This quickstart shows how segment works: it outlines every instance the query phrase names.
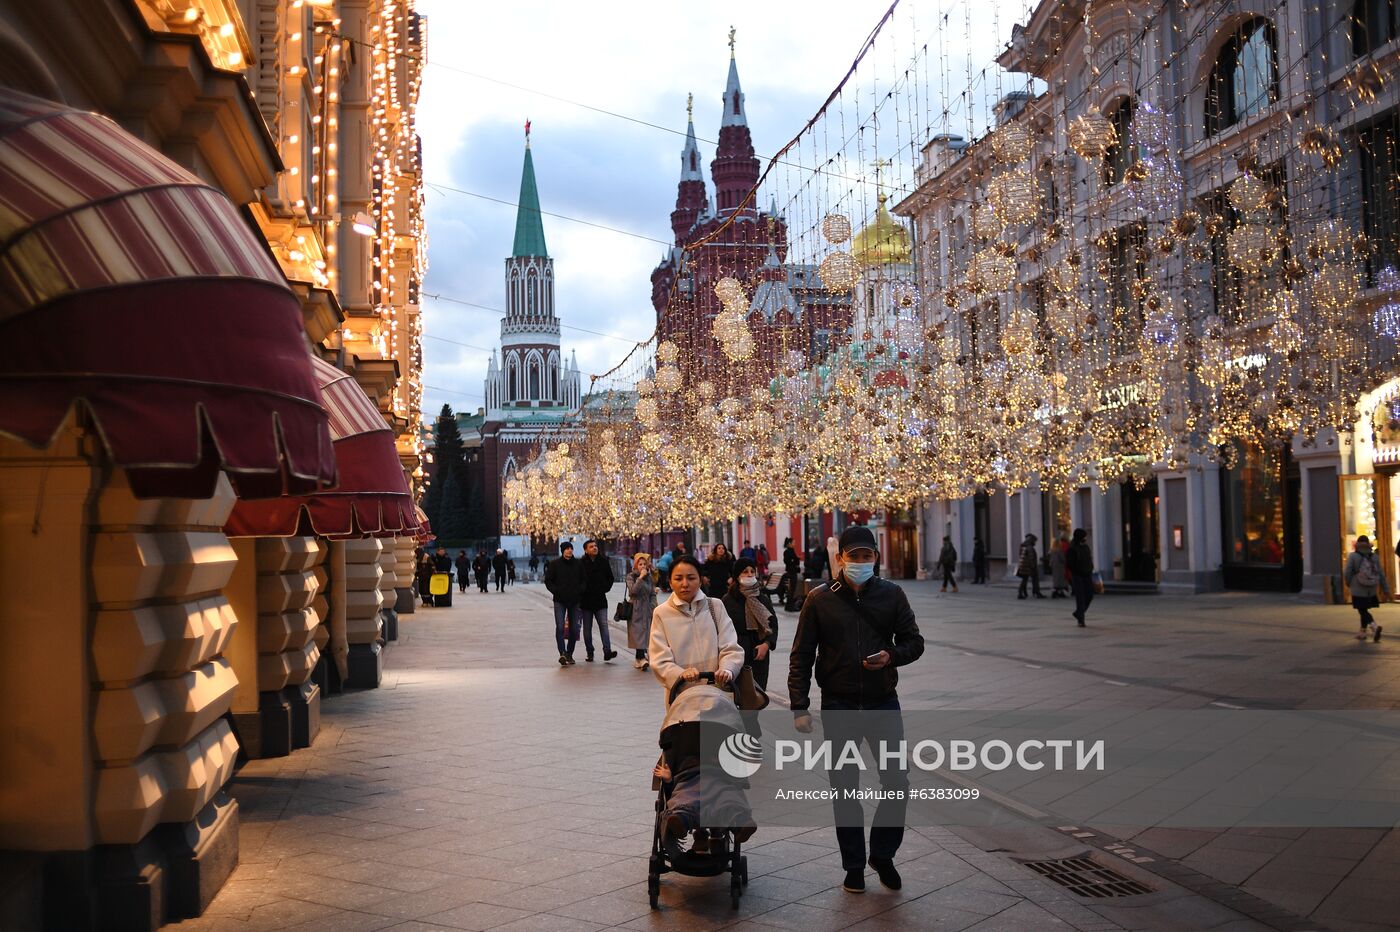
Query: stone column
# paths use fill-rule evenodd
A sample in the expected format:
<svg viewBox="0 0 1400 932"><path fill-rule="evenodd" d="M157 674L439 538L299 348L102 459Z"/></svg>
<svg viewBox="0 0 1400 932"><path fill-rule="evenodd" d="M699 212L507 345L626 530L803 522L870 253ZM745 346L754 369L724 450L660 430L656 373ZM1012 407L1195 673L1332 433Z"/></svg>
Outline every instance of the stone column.
<svg viewBox="0 0 1400 932"><path fill-rule="evenodd" d="M98 922L154 928L166 919L199 916L238 861L238 804L223 792L239 751L225 717L239 682L223 653L238 621L223 592L236 560L222 526L234 504L234 492L223 475L210 500L135 500L122 473L116 471L99 491L90 525L91 659L91 840L97 843Z"/></svg>
<svg viewBox="0 0 1400 932"><path fill-rule="evenodd" d="M393 548L395 555L395 610L398 615L415 613L417 601L414 597L412 588L415 577L414 551L417 543L412 537L398 537L393 540Z"/></svg>
<svg viewBox="0 0 1400 932"><path fill-rule="evenodd" d="M240 560L229 587L229 597L244 618L256 618L256 624L242 626L235 636L229 654L241 682L233 704L233 719L245 754L252 759L287 755L295 748L309 746L319 728L320 689L310 677L320 655L313 635L321 622L312 606L319 588L314 568L321 551L313 537L245 538L232 542Z"/></svg>
<svg viewBox="0 0 1400 932"><path fill-rule="evenodd" d="M382 548L379 555L379 564L381 571L379 586L381 597L380 615L382 623L382 642L397 641L397 615L396 611L397 593L397 567L398 559L395 549L393 539L384 539L380 541Z"/></svg>
<svg viewBox="0 0 1400 932"><path fill-rule="evenodd" d="M376 539L340 541L335 544L344 554L344 593L343 597L345 634L348 648L346 685L359 688L377 688L382 676L382 646L383 624L380 615L383 600L380 588L382 572L380 565L381 543Z"/></svg>

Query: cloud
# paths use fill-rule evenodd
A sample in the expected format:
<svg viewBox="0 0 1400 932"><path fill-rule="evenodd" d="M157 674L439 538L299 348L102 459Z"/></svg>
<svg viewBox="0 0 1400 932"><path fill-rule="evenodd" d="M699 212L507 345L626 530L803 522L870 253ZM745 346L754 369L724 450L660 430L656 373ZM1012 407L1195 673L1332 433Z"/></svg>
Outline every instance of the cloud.
<svg viewBox="0 0 1400 932"><path fill-rule="evenodd" d="M532 148L543 210L638 235L633 236L544 216L548 249L556 261L556 292L564 353L575 350L584 373L606 372L628 352L629 344L568 327L644 340L655 326L649 275L660 259L669 240L688 94L694 92L697 136L716 138L729 56L726 41L730 25L737 26L737 58L756 150L765 159L800 129L844 74L861 41L888 7L888 0L689 4L528 2L481 4L449 0L418 0L417 9L427 17L427 65L417 118L423 143L430 263L425 292L496 309L504 306L504 259L511 252L516 208L447 189L454 188L513 203L519 192L525 119L533 121ZM456 345L498 346L500 313L424 297L425 365L426 411L435 412L443 402L474 410L480 403L489 352ZM948 11L962 36L962 8L904 1L887 30L890 39L862 73L883 77L914 56L936 17ZM999 49L990 20L999 7L1004 35L1026 6L996 0L973 6L975 43L949 35L957 56L941 63L957 93L968 84L964 55L982 67ZM797 190L805 174L789 168L770 185L781 204ZM858 80L852 87L850 104L878 87ZM511 87L508 83L588 105L591 109ZM623 115L673 130L653 128L600 111ZM706 164L713 156L713 144L700 143ZM792 161L812 162L799 151ZM993 93L984 79L981 96Z"/></svg>

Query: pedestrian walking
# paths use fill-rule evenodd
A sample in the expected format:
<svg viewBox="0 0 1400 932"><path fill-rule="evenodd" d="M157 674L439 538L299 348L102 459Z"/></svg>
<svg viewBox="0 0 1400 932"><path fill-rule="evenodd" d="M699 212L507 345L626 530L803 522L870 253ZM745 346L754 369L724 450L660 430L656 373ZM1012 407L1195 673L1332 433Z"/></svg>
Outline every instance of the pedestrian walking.
<svg viewBox="0 0 1400 932"><path fill-rule="evenodd" d="M730 579L734 572L734 560L722 543L716 543L709 558L703 562L703 587L706 595L721 600L728 590Z"/></svg>
<svg viewBox="0 0 1400 932"><path fill-rule="evenodd" d="M1370 635L1376 643L1382 638L1382 628L1374 619L1370 610L1379 606L1378 592L1384 592L1389 596L1388 582L1368 537L1363 535L1358 537L1344 569L1344 578L1351 594L1351 604L1358 611L1360 627L1355 639L1364 641Z"/></svg>
<svg viewBox="0 0 1400 932"><path fill-rule="evenodd" d="M431 555L425 552L421 554L416 570L416 577L420 599L424 607L433 607L433 598L430 590L431 578L435 571Z"/></svg>
<svg viewBox="0 0 1400 932"><path fill-rule="evenodd" d="M665 686L667 697L677 681L698 679L700 673L714 671L717 686L727 686L742 670L744 653L738 642L734 626L729 620L720 600L709 598L702 590L701 564L693 557L682 553L673 560L670 579L671 596L655 608L652 618L648 654L653 675Z"/></svg>
<svg viewBox="0 0 1400 932"><path fill-rule="evenodd" d="M762 581L762 585L766 587L769 576L771 560L765 544L761 544L756 548L755 557L754 557L758 574Z"/></svg>
<svg viewBox="0 0 1400 932"><path fill-rule="evenodd" d="M739 554L740 559L746 559L752 561L756 561L757 552L750 541L746 540Z"/></svg>
<svg viewBox="0 0 1400 932"><path fill-rule="evenodd" d="M1067 570L1067 555L1069 547L1069 542L1067 536L1061 532L1059 539L1051 544L1048 555L1049 567L1052 586L1051 598L1064 598L1066 587L1068 583Z"/></svg>
<svg viewBox="0 0 1400 932"><path fill-rule="evenodd" d="M515 560L508 555L506 565L507 584L512 587L516 580L516 575Z"/></svg>
<svg viewBox="0 0 1400 932"><path fill-rule="evenodd" d="M669 592L669 571L674 559L674 553L671 551L664 551L656 564L657 576L657 584L660 590Z"/></svg>
<svg viewBox="0 0 1400 932"><path fill-rule="evenodd" d="M537 577L540 559L537 554L532 553L528 565L530 573L529 581L534 581Z"/></svg>
<svg viewBox="0 0 1400 932"><path fill-rule="evenodd" d="M782 557L784 566L784 575L780 584L780 590L783 600L784 609L788 611L797 611L797 596L799 591L801 560L793 544L792 538L785 538Z"/></svg>
<svg viewBox="0 0 1400 932"><path fill-rule="evenodd" d="M802 574L809 579L829 579L833 576L829 573L830 561L826 557L826 549L813 540L806 545L806 563L802 569Z"/></svg>
<svg viewBox="0 0 1400 932"><path fill-rule="evenodd" d="M656 588L653 578L649 553L639 552L633 556L632 569L625 577L624 581L631 610L627 623L628 648L634 651L634 668L641 670L650 669L647 655L652 617L656 604Z"/></svg>
<svg viewBox="0 0 1400 932"><path fill-rule="evenodd" d="M1018 593L1018 599L1026 599L1028 582L1032 586L1034 597L1040 599L1045 597L1040 588L1040 568L1036 548L1037 536L1033 534L1027 534L1021 546L1017 574L1021 581Z"/></svg>
<svg viewBox="0 0 1400 932"><path fill-rule="evenodd" d="M505 588L508 560L503 549L498 547L491 561L496 587L496 592L503 593Z"/></svg>
<svg viewBox="0 0 1400 932"><path fill-rule="evenodd" d="M735 564L735 574L722 602L734 626L738 642L744 650L746 666L751 668L755 683L766 692L769 676L771 651L777 648L778 640L778 620L771 600L762 588L755 561L741 558Z"/></svg>
<svg viewBox="0 0 1400 932"><path fill-rule="evenodd" d="M468 584L470 574L471 564L465 550L460 550L454 562L459 589L459 593L464 593Z"/></svg>
<svg viewBox="0 0 1400 932"><path fill-rule="evenodd" d="M434 575L442 574L448 576L446 590L441 594L433 596L433 605L437 607L450 607L452 603L451 584L450 578L453 567L452 559L443 545L439 544L432 559Z"/></svg>
<svg viewBox="0 0 1400 932"><path fill-rule="evenodd" d="M555 625L556 643L559 654L558 661L561 666L575 665L574 653L578 638L581 621L579 603L584 584L582 562L574 558L572 542L566 541L560 545L561 556L549 562L546 567L544 577L545 586L552 596Z"/></svg>
<svg viewBox="0 0 1400 932"><path fill-rule="evenodd" d="M611 640L607 610L607 594L616 582L608 558L601 554L598 541L590 539L584 542L584 555L581 561L583 581L579 602L580 615L585 643L587 662L594 662L595 654L592 629L596 620L599 629L605 661L610 661L618 655L611 647Z"/></svg>
<svg viewBox="0 0 1400 932"><path fill-rule="evenodd" d="M1087 533L1083 528L1074 530L1069 550L1066 557L1071 589L1077 606L1072 614L1080 627L1085 626L1086 611L1092 601L1095 591L1092 553L1087 543Z"/></svg>
<svg viewBox="0 0 1400 932"><path fill-rule="evenodd" d="M986 584L988 580L988 557L985 546L980 536L974 536L972 557L974 573L974 584Z"/></svg>
<svg viewBox="0 0 1400 932"><path fill-rule="evenodd" d="M943 575L943 580L940 592L946 592L947 588L951 583L954 594L958 591L955 575L957 560L957 553L949 536L944 536L938 559L938 565Z"/></svg>
<svg viewBox="0 0 1400 932"><path fill-rule="evenodd" d="M797 731L811 733L810 694L813 666L821 692L824 737L837 748L866 741L877 762L881 787L886 794L877 807L869 837L869 863L886 887L899 890L902 881L892 861L903 839L909 780L906 772L879 754L880 741L890 748L905 740L897 688L897 667L912 663L924 653L924 643L905 593L898 585L873 575L879 556L875 534L866 526L850 526L839 538L836 579L829 585L816 588L804 602L790 655L789 696ZM829 770L836 832L845 876L843 888L852 893L863 893L867 849L862 804L849 793L858 787L860 770L850 762Z"/></svg>
<svg viewBox="0 0 1400 932"><path fill-rule="evenodd" d="M473 569L476 581L480 592L484 593L488 592L488 579L490 570L491 562L487 557L484 550L479 550L473 562Z"/></svg>

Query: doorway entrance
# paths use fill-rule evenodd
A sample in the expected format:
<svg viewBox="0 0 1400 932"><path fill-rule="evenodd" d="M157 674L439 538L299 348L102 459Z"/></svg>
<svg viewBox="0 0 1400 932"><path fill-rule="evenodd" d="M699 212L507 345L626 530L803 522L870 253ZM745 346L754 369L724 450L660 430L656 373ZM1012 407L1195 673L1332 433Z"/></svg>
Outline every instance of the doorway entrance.
<svg viewBox="0 0 1400 932"><path fill-rule="evenodd" d="M1128 481L1122 485L1122 511L1123 521L1122 562L1123 580L1128 581L1157 583L1158 579L1159 549L1159 500L1157 480L1153 478L1140 489Z"/></svg>

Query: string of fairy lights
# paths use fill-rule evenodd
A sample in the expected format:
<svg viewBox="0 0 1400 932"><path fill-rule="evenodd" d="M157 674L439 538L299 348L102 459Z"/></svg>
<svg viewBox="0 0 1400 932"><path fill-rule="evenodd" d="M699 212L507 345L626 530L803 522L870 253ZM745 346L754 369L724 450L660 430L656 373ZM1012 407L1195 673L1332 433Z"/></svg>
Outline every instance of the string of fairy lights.
<svg viewBox="0 0 1400 932"><path fill-rule="evenodd" d="M504 490L508 527L544 535L583 529L627 535L751 514L899 508L994 487L1063 493L1085 484L1143 483L1157 470L1234 464L1242 453L1352 430L1360 397L1395 375L1400 325L1400 171L1396 25L1368 21L1387 5L1311 0L1134 6L1088 0L1024 6L994 65L974 62L977 36L1008 36L1000 7L957 0L934 7L894 4L828 101L772 161L741 206L685 244L668 276L656 334L592 384L580 412Z"/></svg>

